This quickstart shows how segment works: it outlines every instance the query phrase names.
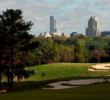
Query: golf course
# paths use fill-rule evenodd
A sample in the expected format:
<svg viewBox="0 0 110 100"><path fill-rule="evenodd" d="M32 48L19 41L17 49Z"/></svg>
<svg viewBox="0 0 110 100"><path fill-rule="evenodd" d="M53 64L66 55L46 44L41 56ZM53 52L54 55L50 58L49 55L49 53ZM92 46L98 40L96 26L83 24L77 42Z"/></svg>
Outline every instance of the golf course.
<svg viewBox="0 0 110 100"><path fill-rule="evenodd" d="M0 100L110 100L110 33L109 28L110 24L109 17L107 10L109 11L108 7L110 8L108 0L47 0L0 0L1 7L0 12ZM102 30L100 26L101 22L102 23L106 24L102 26ZM102 5L107 3L107 9L105 9L106 5ZM99 21L98 14L102 22Z"/></svg>
<svg viewBox="0 0 110 100"><path fill-rule="evenodd" d="M78 100L98 100L96 99L105 100L109 100L110 98L109 94L110 92L110 83L104 83L88 85L78 87L74 88L60 89L53 89L55 90L49 89L43 89L38 87L41 86L45 85L50 82L59 81L71 80L83 78L94 78L109 77L110 73L110 71L94 71L93 72L88 70L92 65L96 65L95 64L85 63L51 63L53 64L48 64L36 66L28 68L28 69L33 70L34 70L34 74L29 78L21 82L15 82L15 88L14 92L6 93L1 93L0 96L0 100L25 100L23 99L30 100L62 100L60 99L71 100L75 99Z"/></svg>
<svg viewBox="0 0 110 100"><path fill-rule="evenodd" d="M100 84L96 85L86 86L82 87L69 89L55 90L41 90L37 89L26 91L18 92L10 93L0 94L0 100L89 100L87 99L92 100L109 100L110 98L110 84Z"/></svg>
<svg viewBox="0 0 110 100"><path fill-rule="evenodd" d="M51 63L53 64L48 64L42 65L31 67L28 69L34 70L35 73L29 78L26 80L31 81L40 81L45 80L58 79L69 78L67 79L71 78L75 78L86 77L90 78L91 77L102 77L109 76L110 74L110 70L104 71L90 71L87 69L91 68L92 65L96 65L95 64L87 63Z"/></svg>

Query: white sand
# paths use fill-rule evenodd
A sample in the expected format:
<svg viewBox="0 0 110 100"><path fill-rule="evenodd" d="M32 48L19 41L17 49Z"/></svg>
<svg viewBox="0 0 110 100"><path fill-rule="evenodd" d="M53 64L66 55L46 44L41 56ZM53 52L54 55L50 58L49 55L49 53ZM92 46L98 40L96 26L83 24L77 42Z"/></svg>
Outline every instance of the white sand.
<svg viewBox="0 0 110 100"><path fill-rule="evenodd" d="M47 86L50 86L50 88L46 87L48 88L42 88L45 89L62 89L71 88L75 88L81 86L88 85L96 83L101 83L105 81L104 79L78 79L80 80L76 80L64 81L56 82L47 84ZM63 84L70 84L68 85L61 85ZM110 79L107 80L110 82ZM70 86L69 87L69 85L70 85ZM72 85L73 85L73 86L72 87Z"/></svg>
<svg viewBox="0 0 110 100"><path fill-rule="evenodd" d="M110 71L110 64L97 64L95 65L94 65L89 69L87 70L92 71Z"/></svg>
<svg viewBox="0 0 110 100"><path fill-rule="evenodd" d="M80 80L76 80L64 81L58 82L50 83L46 86L50 86L50 88L46 87L48 88L42 88L45 89L60 89L73 88L78 87L84 85L88 85L96 83L101 83L105 81L104 79L78 79ZM110 64L97 64L95 65L94 65L89 69L87 70L90 71L110 71ZM61 85L63 84L69 84L67 85ZM110 79L107 80L110 82Z"/></svg>

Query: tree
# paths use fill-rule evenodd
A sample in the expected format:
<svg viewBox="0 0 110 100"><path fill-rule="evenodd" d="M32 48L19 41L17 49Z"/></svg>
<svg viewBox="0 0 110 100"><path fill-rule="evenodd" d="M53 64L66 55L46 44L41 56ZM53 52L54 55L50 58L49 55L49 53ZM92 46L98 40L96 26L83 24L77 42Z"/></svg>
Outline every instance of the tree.
<svg viewBox="0 0 110 100"><path fill-rule="evenodd" d="M86 48L85 44L85 40L81 39L76 39L74 45L74 51L75 55L74 53L76 62L86 62L87 51Z"/></svg>
<svg viewBox="0 0 110 100"><path fill-rule="evenodd" d="M52 39L48 38L46 39L41 40L43 39L40 40L40 45L38 49L36 51L36 57L39 59L41 60L39 62L42 64L50 63L50 62L54 61L54 59L56 55L56 51L54 43Z"/></svg>
<svg viewBox="0 0 110 100"><path fill-rule="evenodd" d="M104 61L102 60L107 61L108 57L107 51L105 50L108 50L108 46L109 48L108 43L109 40L107 38L103 38L99 37L101 38L97 37L95 37L93 38L90 39L89 37L86 42L86 47L89 53L88 57L90 62L100 62L101 60Z"/></svg>
<svg viewBox="0 0 110 100"><path fill-rule="evenodd" d="M92 52L93 58L94 58L98 61L96 62L100 62L102 57L106 57L107 56L107 52L106 54L105 50L101 49L96 49Z"/></svg>
<svg viewBox="0 0 110 100"><path fill-rule="evenodd" d="M57 53L56 51L57 56L55 58L57 62L72 62L74 59L74 51L72 46L67 45L57 44L56 49Z"/></svg>
<svg viewBox="0 0 110 100"><path fill-rule="evenodd" d="M33 36L28 33L31 28L32 24L32 22L30 21L28 22L24 21L22 14L22 11L18 9L14 10L15 9L7 9L5 12L4 10L0 16L0 38L2 38L2 44L4 45L4 49L6 49L6 50L5 54L7 55L7 59L8 59L6 63L5 64L8 76L8 83L11 91L13 86L13 81L14 75L15 65L14 63L16 59L14 59L14 58L16 54L16 52L18 52L29 43L30 40Z"/></svg>

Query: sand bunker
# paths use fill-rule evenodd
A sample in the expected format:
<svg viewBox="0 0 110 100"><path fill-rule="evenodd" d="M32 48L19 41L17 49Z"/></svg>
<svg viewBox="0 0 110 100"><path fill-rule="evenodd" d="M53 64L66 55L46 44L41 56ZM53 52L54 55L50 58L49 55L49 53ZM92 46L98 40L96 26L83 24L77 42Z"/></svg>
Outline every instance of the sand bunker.
<svg viewBox="0 0 110 100"><path fill-rule="evenodd" d="M101 83L106 81L105 79L101 78L103 79L81 79L77 80L63 81L51 83L47 84L47 87L42 88L44 89L62 89L71 88L75 88L81 86L93 84L97 83ZM92 65L90 69L87 70L91 71L110 71L110 64L95 64L97 65ZM109 83L110 81L110 79L107 80Z"/></svg>
<svg viewBox="0 0 110 100"><path fill-rule="evenodd" d="M44 89L61 89L74 88L78 87L83 86L89 85L97 83L101 83L105 82L105 79L101 78L103 79L80 79L76 80L64 81L56 82L47 84L47 87L42 88ZM110 79L106 80L109 82L110 82Z"/></svg>
<svg viewBox="0 0 110 100"><path fill-rule="evenodd" d="M89 69L87 70L92 71L110 71L110 64L97 64L95 65L94 65Z"/></svg>

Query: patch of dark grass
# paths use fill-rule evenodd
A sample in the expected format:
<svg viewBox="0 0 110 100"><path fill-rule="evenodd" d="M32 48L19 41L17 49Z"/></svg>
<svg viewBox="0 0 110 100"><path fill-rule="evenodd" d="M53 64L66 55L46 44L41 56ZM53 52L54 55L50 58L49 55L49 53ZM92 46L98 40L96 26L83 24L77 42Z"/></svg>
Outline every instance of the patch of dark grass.
<svg viewBox="0 0 110 100"><path fill-rule="evenodd" d="M71 77L67 78L53 79L49 80L37 81L26 81L18 82L14 82L13 92L22 91L28 91L32 90L41 89L44 87L48 87L47 86L48 83L52 83L62 81L66 81L75 80L78 79L76 80L83 79L104 79L105 80L104 83L108 83L108 79L110 79L110 77L107 76L106 78L106 76L102 77L95 77L97 76L93 77L95 76L91 77L90 76L88 77L84 77L86 76L82 77ZM3 89L7 89L8 88L6 83L3 83Z"/></svg>
<svg viewBox="0 0 110 100"><path fill-rule="evenodd" d="M87 86L75 88L68 89L54 90L38 90L22 91L20 92L8 93L0 95L0 100L110 100L110 84L106 83L108 84L102 84Z"/></svg>

